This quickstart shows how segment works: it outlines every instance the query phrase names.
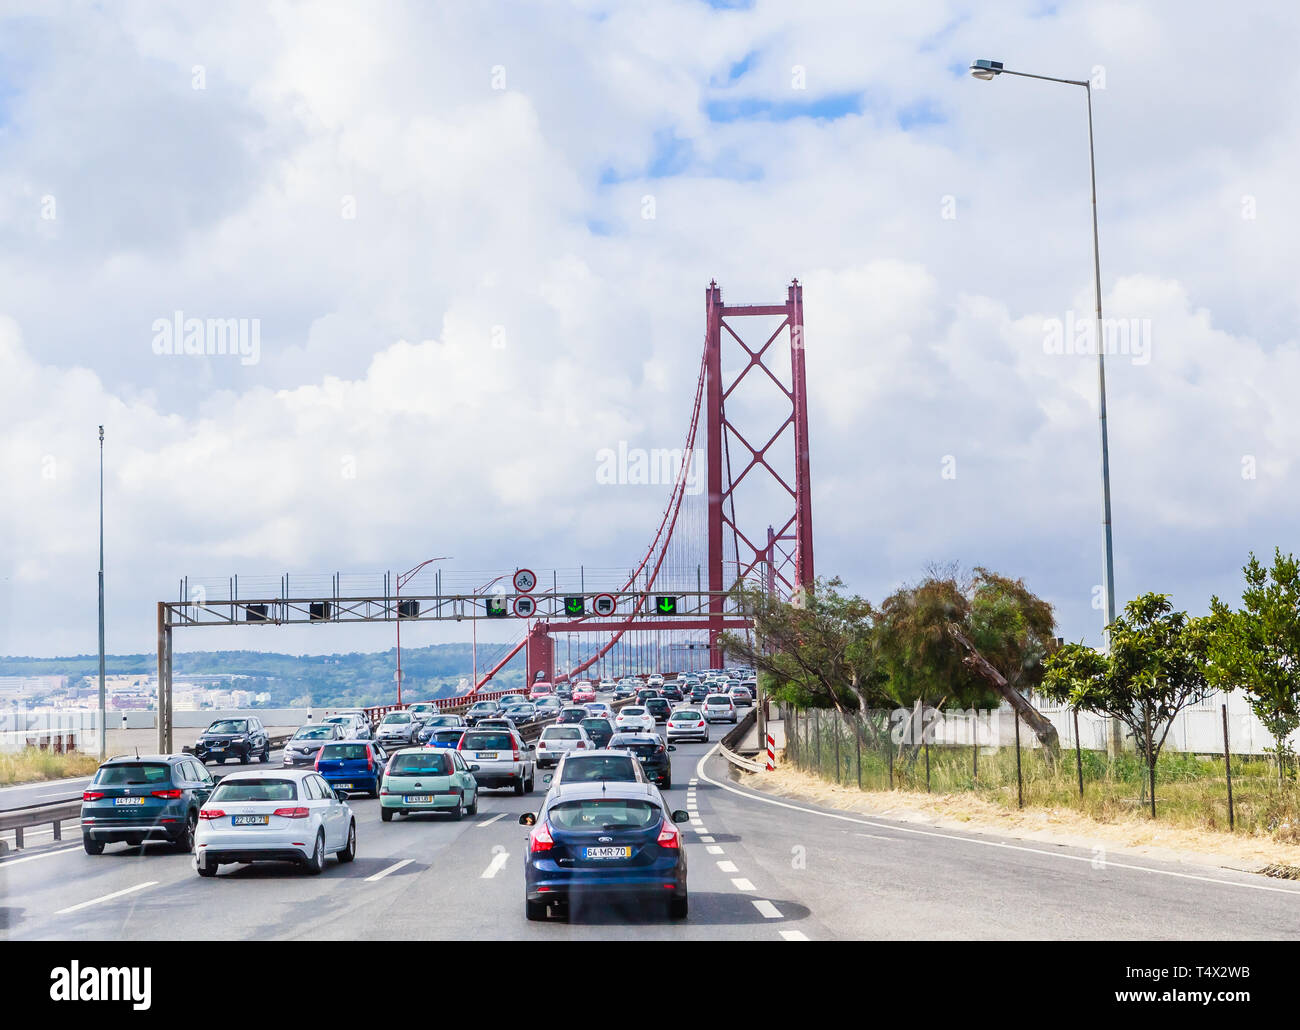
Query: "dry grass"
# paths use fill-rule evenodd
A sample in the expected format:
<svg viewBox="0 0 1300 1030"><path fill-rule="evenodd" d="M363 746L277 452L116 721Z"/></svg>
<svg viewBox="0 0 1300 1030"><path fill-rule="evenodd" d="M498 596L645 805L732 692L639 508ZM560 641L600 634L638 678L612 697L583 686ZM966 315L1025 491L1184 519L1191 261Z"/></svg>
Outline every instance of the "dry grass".
<svg viewBox="0 0 1300 1030"><path fill-rule="evenodd" d="M28 748L18 752L0 754L0 786L4 786L88 775L96 771L99 763L96 757L78 752L59 754L35 748Z"/></svg>
<svg viewBox="0 0 1300 1030"><path fill-rule="evenodd" d="M1300 861L1300 848L1285 839L1286 834L1263 832L1236 832L1174 824L1161 819L1154 822L1136 806L1110 811L1103 819L1068 806L1027 804L1024 811L1016 809L1013 785L1009 808L1005 799L978 792L927 793L913 790L858 790L855 785L838 785L784 763L783 753L774 772L741 775L741 782L747 786L841 810L938 827L991 832L1025 839L1179 861L1206 863L1275 875Z"/></svg>

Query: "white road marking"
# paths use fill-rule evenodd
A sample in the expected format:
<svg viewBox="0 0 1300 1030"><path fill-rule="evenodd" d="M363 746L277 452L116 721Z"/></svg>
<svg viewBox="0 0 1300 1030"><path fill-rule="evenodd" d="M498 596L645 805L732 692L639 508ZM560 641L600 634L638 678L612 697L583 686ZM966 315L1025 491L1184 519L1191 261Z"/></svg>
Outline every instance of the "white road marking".
<svg viewBox="0 0 1300 1030"><path fill-rule="evenodd" d="M375 882L404 867L415 861L411 859L405 859L366 878L364 882Z"/></svg>
<svg viewBox="0 0 1300 1030"><path fill-rule="evenodd" d="M709 854L720 855L724 853L724 849L720 846L714 845L709 845L705 848Z"/></svg>
<svg viewBox="0 0 1300 1030"><path fill-rule="evenodd" d="M479 828L485 827L490 825L505 817L507 813L501 812L477 824Z"/></svg>
<svg viewBox="0 0 1300 1030"><path fill-rule="evenodd" d="M741 891L753 891L756 889L752 882L744 878L733 878L731 881L736 888Z"/></svg>
<svg viewBox="0 0 1300 1030"><path fill-rule="evenodd" d="M62 915L77 911L93 905L112 900L156 885L159 881L148 881L125 889L58 910L54 915Z"/></svg>
<svg viewBox="0 0 1300 1030"><path fill-rule="evenodd" d="M771 902L767 900L753 900L753 904L760 914L769 919L778 919L783 917L778 908Z"/></svg>
<svg viewBox="0 0 1300 1030"><path fill-rule="evenodd" d="M1024 852L1058 859L1092 864L1095 860L1092 856L1077 856L1001 842L920 829L908 826L884 824L865 819L818 810L743 791L709 777L703 771L704 762L717 751L716 747L700 759L697 768L702 778L713 785L744 798L804 813L902 833L960 842L968 844ZM1105 869L1115 868L1248 889L1299 896L1300 891L1262 884L1246 883L1201 875L1147 867L1105 859Z"/></svg>
<svg viewBox="0 0 1300 1030"><path fill-rule="evenodd" d="M704 843L709 844L713 843L715 837L708 835L701 835L699 838L700 842Z"/></svg>
<svg viewBox="0 0 1300 1030"><path fill-rule="evenodd" d="M509 853L502 851L495 854L485 871L481 874L481 878L494 878L497 874L505 865L509 857Z"/></svg>
<svg viewBox="0 0 1300 1030"><path fill-rule="evenodd" d="M41 854L15 858L8 858L0 859L0 869L13 865L51 857L57 855L63 854L81 849L75 847L69 847Z"/></svg>
<svg viewBox="0 0 1300 1030"><path fill-rule="evenodd" d="M783 939L789 941L807 941L809 938L801 932L796 930L784 930L779 932Z"/></svg>
<svg viewBox="0 0 1300 1030"><path fill-rule="evenodd" d="M720 860L716 863L721 872L727 873L734 873L738 871L737 867L731 860Z"/></svg>
<svg viewBox="0 0 1300 1030"><path fill-rule="evenodd" d="M856 836L878 840L887 841L896 841L899 839L873 834L855 832Z"/></svg>

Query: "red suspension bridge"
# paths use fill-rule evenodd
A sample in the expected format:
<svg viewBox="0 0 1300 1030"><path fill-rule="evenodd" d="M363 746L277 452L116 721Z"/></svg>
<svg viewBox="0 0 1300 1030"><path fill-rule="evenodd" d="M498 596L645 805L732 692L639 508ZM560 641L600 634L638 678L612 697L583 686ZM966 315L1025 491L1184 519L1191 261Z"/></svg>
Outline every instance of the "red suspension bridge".
<svg viewBox="0 0 1300 1030"><path fill-rule="evenodd" d="M172 638L178 628L223 625L397 621L420 621L517 618L528 627L516 643L504 647L470 685L469 694L478 693L523 652L528 679L563 681L589 673L620 675L671 667L678 670L723 664L719 638L725 630L748 630L751 625L731 591L739 583L787 598L814 577L804 319L802 286L794 279L780 304L725 304L716 281L706 287L704 346L685 440L668 501L648 546L624 576L578 570L578 583L568 573L562 586L557 569L548 590L535 574L512 590L499 583L494 591L448 584L441 573L430 569L433 591L412 591L406 577L384 576L382 590L357 591L343 573L330 576L327 589L319 580L281 577L277 589L242 599L238 581L192 589L182 580L180 600L158 603L159 713L160 744L170 737ZM557 669L558 637L569 638L568 659ZM571 654L574 636L581 641L576 661Z"/></svg>

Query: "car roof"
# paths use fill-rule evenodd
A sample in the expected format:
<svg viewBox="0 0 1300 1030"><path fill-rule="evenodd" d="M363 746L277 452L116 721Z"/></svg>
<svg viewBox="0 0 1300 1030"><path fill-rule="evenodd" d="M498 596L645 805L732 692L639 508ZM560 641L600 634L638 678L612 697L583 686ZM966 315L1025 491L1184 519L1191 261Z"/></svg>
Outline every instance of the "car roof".
<svg viewBox="0 0 1300 1030"><path fill-rule="evenodd" d="M548 808L565 801L611 798L625 798L631 800L645 800L658 804L662 798L657 788L648 782L606 780L608 781L588 781L572 783L556 783L552 786L546 802ZM616 750L609 754L620 754ZM601 752L589 752L589 754L597 754Z"/></svg>
<svg viewBox="0 0 1300 1030"><path fill-rule="evenodd" d="M274 778L292 778L301 779L307 776L317 774L313 768L272 768L267 769L251 770L243 770L229 773L221 778L219 786L236 780Z"/></svg>
<svg viewBox="0 0 1300 1030"><path fill-rule="evenodd" d="M105 760L100 766L117 763L136 762L165 762L183 760L194 756L186 753L174 754L154 753L139 755L115 755Z"/></svg>

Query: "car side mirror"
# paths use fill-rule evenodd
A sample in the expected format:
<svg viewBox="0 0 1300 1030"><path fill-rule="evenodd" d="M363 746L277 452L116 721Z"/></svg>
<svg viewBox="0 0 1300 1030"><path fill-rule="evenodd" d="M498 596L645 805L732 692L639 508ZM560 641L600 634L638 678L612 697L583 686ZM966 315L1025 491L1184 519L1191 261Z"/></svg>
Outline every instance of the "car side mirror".
<svg viewBox="0 0 1300 1030"><path fill-rule="evenodd" d="M471 772L476 772L480 770L480 765L476 764L468 766Z"/></svg>
<svg viewBox="0 0 1300 1030"><path fill-rule="evenodd" d="M536 818L534 814L530 813L524 813L519 818L519 824L526 826L531 826L535 824Z"/></svg>
<svg viewBox="0 0 1300 1030"><path fill-rule="evenodd" d="M671 813L672 822L679 823L688 822L690 817L688 812L681 810L676 810Z"/></svg>
<svg viewBox="0 0 1300 1030"><path fill-rule="evenodd" d="M543 778L543 782L549 784L553 779L553 774L545 774Z"/></svg>
<svg viewBox="0 0 1300 1030"><path fill-rule="evenodd" d="M334 796L340 801L344 801L348 800L349 794L345 791L339 790L334 792Z"/></svg>
<svg viewBox="0 0 1300 1030"><path fill-rule="evenodd" d="M669 752L673 752L677 751L675 746L670 744L666 747Z"/></svg>

